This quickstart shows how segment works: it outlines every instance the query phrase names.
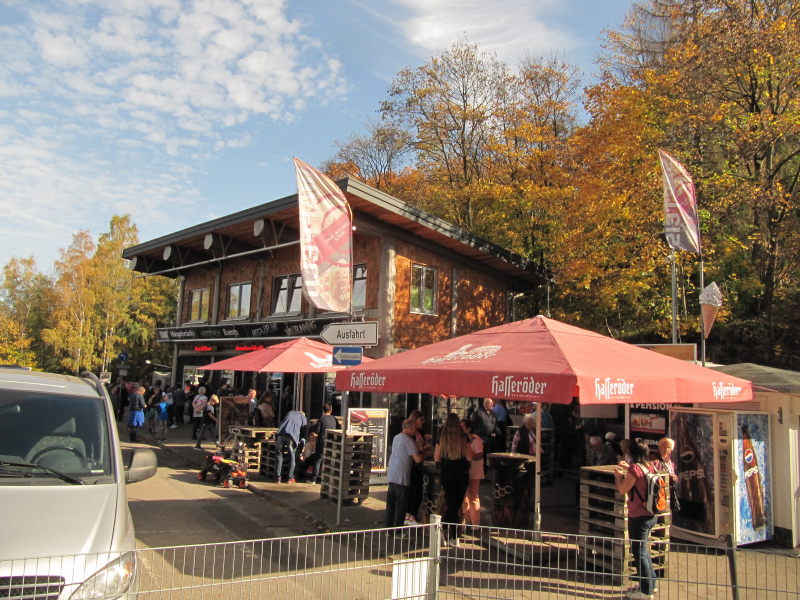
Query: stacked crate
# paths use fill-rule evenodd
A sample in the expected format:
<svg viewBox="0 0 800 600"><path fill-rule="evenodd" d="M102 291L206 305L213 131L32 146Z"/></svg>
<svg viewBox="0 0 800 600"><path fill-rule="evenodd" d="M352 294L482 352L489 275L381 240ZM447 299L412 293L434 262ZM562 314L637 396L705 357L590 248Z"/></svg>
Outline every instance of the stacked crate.
<svg viewBox="0 0 800 600"><path fill-rule="evenodd" d="M614 474L615 465L582 467L580 474L580 516L579 533L587 538L579 537L579 556L581 560L627 578L634 570L627 525L628 515L626 498L617 492ZM650 534L650 554L657 577L663 577L667 564L670 537L671 513L658 515L656 524Z"/></svg>
<svg viewBox="0 0 800 600"><path fill-rule="evenodd" d="M259 469L259 473L266 479L273 482L279 478L276 471L277 457L277 446L274 437L261 443L261 456ZM289 455L288 446L283 449L283 460L281 478L285 480L288 476L289 464Z"/></svg>
<svg viewBox="0 0 800 600"><path fill-rule="evenodd" d="M263 442L268 439L274 434L275 428L267 428L238 426L230 429L232 435L231 454L232 459L236 460L241 463L246 464L248 469L256 470L260 470Z"/></svg>
<svg viewBox="0 0 800 600"><path fill-rule="evenodd" d="M373 434L345 432L341 430L334 430L328 429L326 434L321 475L321 485L320 494L322 498L337 500L340 480L343 484L343 501L350 503L360 503L369 496L369 481L371 470L371 461L373 438Z"/></svg>

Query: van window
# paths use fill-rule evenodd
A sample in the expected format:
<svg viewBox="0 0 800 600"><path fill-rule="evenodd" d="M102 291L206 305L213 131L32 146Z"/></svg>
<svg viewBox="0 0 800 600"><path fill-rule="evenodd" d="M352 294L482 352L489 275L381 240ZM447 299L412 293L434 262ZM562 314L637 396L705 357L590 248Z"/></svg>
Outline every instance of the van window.
<svg viewBox="0 0 800 600"><path fill-rule="evenodd" d="M87 484L109 483L114 482L106 406L101 398L85 397L16 390L0 390L0 461L38 465L80 478ZM0 485L58 484L59 480L55 479L43 470L19 468L3 468Z"/></svg>

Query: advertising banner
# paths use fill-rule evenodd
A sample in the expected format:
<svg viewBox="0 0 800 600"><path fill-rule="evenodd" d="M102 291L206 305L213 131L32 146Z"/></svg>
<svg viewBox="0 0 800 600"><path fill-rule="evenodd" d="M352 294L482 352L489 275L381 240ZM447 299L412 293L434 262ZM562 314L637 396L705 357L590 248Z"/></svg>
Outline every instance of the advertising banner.
<svg viewBox="0 0 800 600"><path fill-rule="evenodd" d="M343 193L336 183L319 171L301 160L294 158L298 187L299 227L301 250L301 269L304 291L318 309L340 312L350 312L351 276L352 219L349 206Z"/></svg>
<svg viewBox="0 0 800 600"><path fill-rule="evenodd" d="M678 412L672 413L670 427L671 437L676 441L673 453L676 473L678 477L678 488L681 510L672 516L673 524L684 529L715 537L715 512L713 415L709 413Z"/></svg>
<svg viewBox="0 0 800 600"><path fill-rule="evenodd" d="M736 524L737 544L746 544L763 541L772 538L771 472L768 449L769 429L768 414L759 414L736 413L736 433L734 437L733 466L736 476L737 526Z"/></svg>
<svg viewBox="0 0 800 600"><path fill-rule="evenodd" d="M662 169L664 194L665 226L665 233L668 244L671 248L701 254L698 217L696 207L695 189L691 177L683 166L667 152L659 150L659 156Z"/></svg>
<svg viewBox="0 0 800 600"><path fill-rule="evenodd" d="M666 403L633 403L628 405L629 413L629 439L641 438L646 441L651 449L657 451L657 444L658 440L668 435L668 426L669 410L672 404Z"/></svg>
<svg viewBox="0 0 800 600"><path fill-rule="evenodd" d="M380 408L349 408L348 415L348 432L368 433L373 435L372 458L372 472L382 472L387 470L387 462L389 410Z"/></svg>

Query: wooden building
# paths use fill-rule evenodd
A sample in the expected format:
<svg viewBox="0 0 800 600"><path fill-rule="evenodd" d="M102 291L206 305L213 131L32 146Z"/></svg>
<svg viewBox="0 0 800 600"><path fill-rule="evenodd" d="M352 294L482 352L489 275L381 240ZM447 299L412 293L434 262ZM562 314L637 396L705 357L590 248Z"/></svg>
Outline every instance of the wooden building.
<svg viewBox="0 0 800 600"><path fill-rule="evenodd" d="M300 336L317 338L326 324L351 320L351 315L318 311L303 295L299 261L298 208L296 194L197 225L128 248L122 253L136 273L180 278L180 292L175 327L157 329L157 342L173 345L173 378L175 382L198 377L197 366ZM353 319L378 322L379 344L365 350L365 355L376 358L512 320L515 298L544 284L550 275L541 267L354 179L339 181L353 212ZM238 373L232 383L237 387L251 386L253 375ZM312 395L316 386L307 386Z"/></svg>

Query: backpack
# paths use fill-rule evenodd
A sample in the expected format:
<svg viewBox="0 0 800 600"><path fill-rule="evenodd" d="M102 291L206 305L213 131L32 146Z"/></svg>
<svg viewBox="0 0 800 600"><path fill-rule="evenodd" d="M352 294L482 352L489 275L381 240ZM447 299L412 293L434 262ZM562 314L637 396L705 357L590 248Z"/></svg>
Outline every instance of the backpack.
<svg viewBox="0 0 800 600"><path fill-rule="evenodd" d="M657 471L652 472L646 464L638 463L644 473L646 487L646 497L643 497L636 487L632 488L641 499L646 510L653 515L658 515L664 513L669 512L669 503L667 499L667 482L665 477L665 473Z"/></svg>

